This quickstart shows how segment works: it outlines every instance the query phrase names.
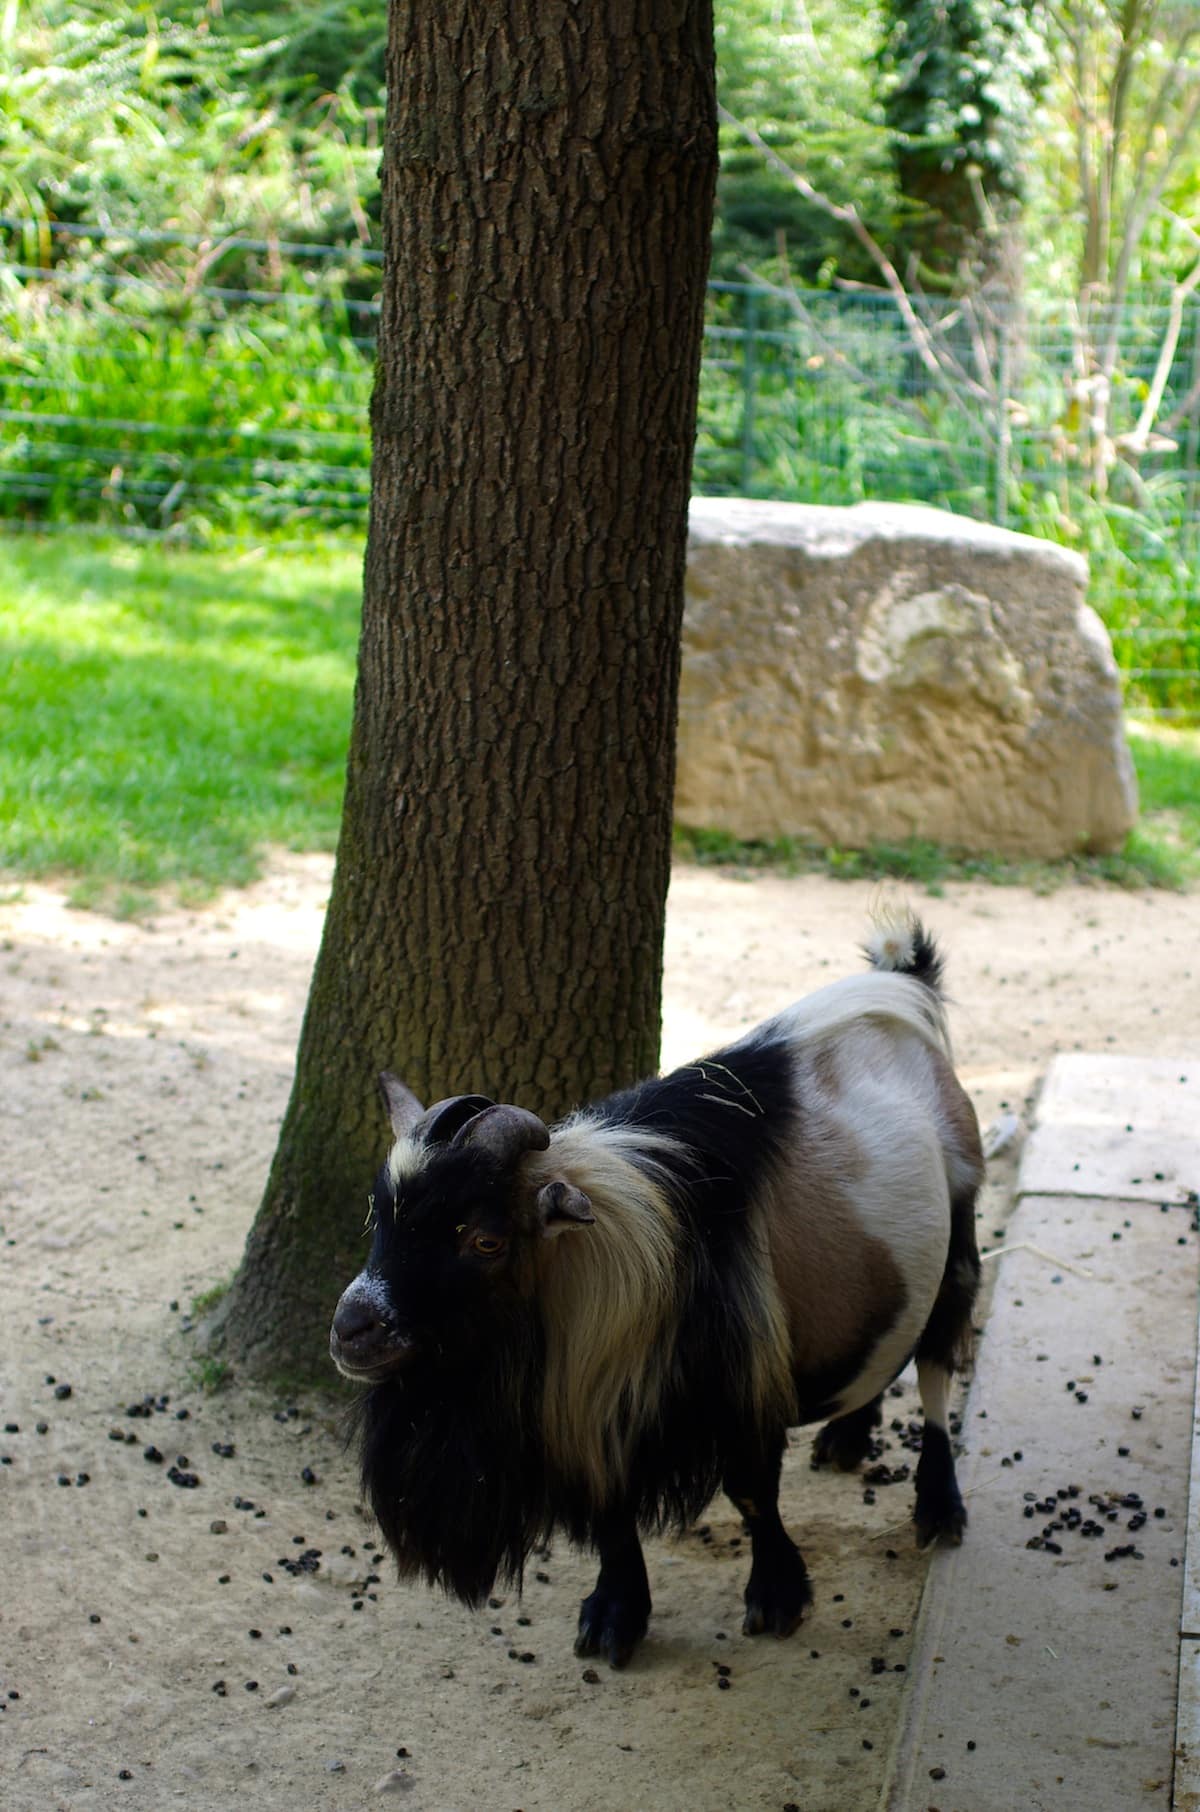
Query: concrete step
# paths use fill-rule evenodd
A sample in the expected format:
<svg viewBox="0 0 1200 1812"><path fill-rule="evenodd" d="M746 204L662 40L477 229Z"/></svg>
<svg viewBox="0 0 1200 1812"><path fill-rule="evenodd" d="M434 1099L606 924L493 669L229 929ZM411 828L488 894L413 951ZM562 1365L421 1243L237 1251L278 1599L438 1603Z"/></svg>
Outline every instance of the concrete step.
<svg viewBox="0 0 1200 1812"><path fill-rule="evenodd" d="M911 1660L909 1693L881 1802L888 1812L1129 1812L1171 1806L1182 1630L1200 1622L1186 1555L1195 1392L1198 1249L1188 1191L1200 1188L1200 1143L1187 1150L1198 1102L1185 1065L1132 1064L1128 1059L1064 1057L1052 1065L1018 1182L1018 1200L1000 1252L993 1300L964 1414L961 1474L971 1516L965 1544L932 1560ZM1186 1680L1200 1681L1195 1642L1184 1640ZM1188 1803L1186 1752L1178 1768L1176 1812ZM1144 1160L1155 1189L1131 1195ZM1133 1168L1122 1139L1147 1141Z"/></svg>
<svg viewBox="0 0 1200 1812"><path fill-rule="evenodd" d="M1036 1125L1023 1155L1019 1188L1026 1195L1076 1195L1154 1203L1185 1203L1200 1186L1200 1063L1082 1055L1057 1058L1049 1070L1038 1103Z"/></svg>

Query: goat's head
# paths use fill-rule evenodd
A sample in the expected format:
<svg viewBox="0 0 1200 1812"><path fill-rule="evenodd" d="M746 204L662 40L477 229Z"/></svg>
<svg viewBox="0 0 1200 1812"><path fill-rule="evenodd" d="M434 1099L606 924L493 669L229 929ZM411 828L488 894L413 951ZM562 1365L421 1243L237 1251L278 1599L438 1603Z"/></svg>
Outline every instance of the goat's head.
<svg viewBox="0 0 1200 1812"><path fill-rule="evenodd" d="M476 1095L454 1096L425 1109L397 1078L386 1073L380 1080L396 1140L377 1178L371 1204L373 1239L366 1266L341 1295L330 1333L330 1354L341 1373L359 1382L376 1383L420 1358L452 1350L462 1356L474 1349L505 1308L531 1289L530 1254L538 1241L592 1223L587 1196L559 1178L534 1187L522 1179L523 1159L548 1147L551 1138L545 1124L531 1111Z"/></svg>

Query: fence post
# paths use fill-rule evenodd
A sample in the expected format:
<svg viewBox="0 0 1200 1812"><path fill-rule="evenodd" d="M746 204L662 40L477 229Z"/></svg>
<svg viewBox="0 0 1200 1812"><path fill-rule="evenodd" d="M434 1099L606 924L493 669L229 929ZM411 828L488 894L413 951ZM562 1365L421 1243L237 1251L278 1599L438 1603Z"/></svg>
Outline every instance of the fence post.
<svg viewBox="0 0 1200 1812"><path fill-rule="evenodd" d="M993 512L995 523L1003 528L1007 526L1008 498L1011 446L1011 426L1008 407L1010 380L1010 322L1007 306L1001 305L999 353L997 371L997 400L995 486Z"/></svg>
<svg viewBox="0 0 1200 1812"><path fill-rule="evenodd" d="M751 288L746 294L743 328L743 404L742 427L742 495L751 495L755 459L755 434L757 299L757 293Z"/></svg>
<svg viewBox="0 0 1200 1812"><path fill-rule="evenodd" d="M1184 512L1183 533L1185 557L1194 561L1200 551L1200 517L1197 479L1200 462L1200 404L1190 412L1186 425L1185 469L1187 473ZM1192 301L1192 309L1194 325L1190 371L1182 383L1186 395L1200 380L1200 302Z"/></svg>

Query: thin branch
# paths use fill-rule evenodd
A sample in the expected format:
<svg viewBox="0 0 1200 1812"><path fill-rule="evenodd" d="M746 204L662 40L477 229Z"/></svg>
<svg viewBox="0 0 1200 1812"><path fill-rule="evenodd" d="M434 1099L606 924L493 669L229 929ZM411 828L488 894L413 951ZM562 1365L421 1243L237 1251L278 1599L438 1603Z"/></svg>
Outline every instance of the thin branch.
<svg viewBox="0 0 1200 1812"><path fill-rule="evenodd" d="M968 317L968 300L965 293L951 314L938 321L934 317L927 298L918 291L912 299L914 308L921 314L943 368L949 376L974 394L975 382L944 336L947 330L957 324L958 319L968 320L968 332L970 328ZM990 402L993 398L993 392L985 388L984 393Z"/></svg>
<svg viewBox="0 0 1200 1812"><path fill-rule="evenodd" d="M1200 119L1200 81L1196 93L1175 133L1173 148L1161 167L1155 181L1147 188L1145 180L1148 172L1148 145L1142 159L1133 195L1128 206L1125 229L1112 285L1112 300L1117 304L1123 302L1128 286L1128 278L1134 252L1154 211L1157 207L1172 173ZM1109 376L1115 367L1117 330L1115 311L1101 364Z"/></svg>
<svg viewBox="0 0 1200 1812"><path fill-rule="evenodd" d="M927 330L921 320L892 262L870 232L852 204L837 204L818 190L765 142L753 126L736 118L723 105L717 104L720 118L740 132L774 170L789 180L798 193L812 205L849 228L875 264L894 299L919 357L940 388L956 401L956 393L942 366ZM978 400L989 401L987 390L968 381L969 392Z"/></svg>
<svg viewBox="0 0 1200 1812"><path fill-rule="evenodd" d="M1118 27L1118 53L1110 82L1107 130L1097 156L1100 196L1103 212L1103 230L1101 236L1105 276L1111 241L1113 207L1118 171L1122 160L1126 105L1136 63L1140 27L1148 24L1140 16L1141 0L1125 0Z"/></svg>
<svg viewBox="0 0 1200 1812"><path fill-rule="evenodd" d="M799 28L799 35L805 39L807 47L818 60L825 60L804 0L796 0L797 24ZM778 26L780 22L777 18L775 22Z"/></svg>
<svg viewBox="0 0 1200 1812"><path fill-rule="evenodd" d="M825 335L792 283L777 284L765 279L749 265L743 264L737 267L746 279L780 300L786 302L800 321L804 324L821 353L849 377L867 387L870 382L868 375Z"/></svg>
<svg viewBox="0 0 1200 1812"><path fill-rule="evenodd" d="M1188 238L1193 247L1200 249L1200 231L1185 217L1180 215L1173 210L1164 208L1163 212L1167 219Z"/></svg>
<svg viewBox="0 0 1200 1812"><path fill-rule="evenodd" d="M1185 394L1159 426L1159 432L1165 436L1171 436L1179 425L1188 419L1192 412L1200 407L1200 375ZM1194 248L1200 250L1200 232L1189 221L1170 210L1164 210L1170 220L1186 237Z"/></svg>
<svg viewBox="0 0 1200 1812"><path fill-rule="evenodd" d="M1098 176L1093 158L1093 140L1096 128L1096 119L1089 92L1088 39L1086 29L1060 9L1057 15L1071 53L1074 76L1068 81L1074 95L1077 111L1075 139L1079 187L1085 214L1085 239L1081 277L1084 287L1098 279L1100 259L1100 218L1101 208Z"/></svg>
<svg viewBox="0 0 1200 1812"><path fill-rule="evenodd" d="M1188 296L1200 285L1200 259L1187 276L1172 289L1167 328L1164 335L1154 375L1139 419L1131 433L1120 438L1120 446L1127 452L1138 454L1146 450L1157 413L1161 405L1174 360L1182 327L1184 307Z"/></svg>
<svg viewBox="0 0 1200 1812"><path fill-rule="evenodd" d="M965 312L977 369L990 397L994 399L996 395L996 387L995 376L973 299L968 292L964 296Z"/></svg>
<svg viewBox="0 0 1200 1812"><path fill-rule="evenodd" d="M1200 20L1186 26L1170 56L1167 67L1145 117L1142 148L1138 161L1139 168L1144 168L1148 159L1150 146L1163 122L1168 105L1173 97L1178 78L1183 73L1189 46L1200 31Z"/></svg>
<svg viewBox="0 0 1200 1812"><path fill-rule="evenodd" d="M824 334L811 310L806 305L800 292L791 283L777 284L765 279L747 263L738 267L742 275L777 298L787 303L810 334L822 353L839 372L859 383L867 390L873 390L877 381L849 358L842 348ZM920 406L903 397L893 397L891 405L918 426L926 424ZM877 287L844 280L837 285L840 291L864 293L877 296L883 293ZM985 422L980 424L988 440L990 435Z"/></svg>
<svg viewBox="0 0 1200 1812"><path fill-rule="evenodd" d="M1159 432L1165 436L1171 436L1177 427L1186 420L1194 410L1200 409L1200 376L1195 381L1183 398L1160 425Z"/></svg>
<svg viewBox="0 0 1200 1812"><path fill-rule="evenodd" d="M183 293L185 297L191 298L199 286L205 279L212 266L236 241L236 235L225 235L215 243L201 244L184 282Z"/></svg>
<svg viewBox="0 0 1200 1812"><path fill-rule="evenodd" d="M1027 1251L1057 1269L1067 1271L1088 1281L1094 1281L1095 1273L1085 1267L1074 1264L1032 1242L1023 1241L1010 1243L984 1250L979 1255L981 1262L1002 1258L1018 1251Z"/></svg>
<svg viewBox="0 0 1200 1812"><path fill-rule="evenodd" d="M1141 17L1141 0L1126 0L1118 26L1119 46L1117 61L1109 90L1109 129L1106 159L1111 178L1120 160L1126 117L1126 107L1140 45L1151 29L1155 7L1151 6L1149 16Z"/></svg>

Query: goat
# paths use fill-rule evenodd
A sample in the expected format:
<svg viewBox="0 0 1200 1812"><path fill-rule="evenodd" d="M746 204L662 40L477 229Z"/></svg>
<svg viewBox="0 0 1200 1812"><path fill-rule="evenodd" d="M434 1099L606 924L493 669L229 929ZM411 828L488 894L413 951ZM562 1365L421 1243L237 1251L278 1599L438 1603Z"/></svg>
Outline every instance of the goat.
<svg viewBox="0 0 1200 1812"><path fill-rule="evenodd" d="M557 1530L599 1551L599 1581L581 1606L576 1651L624 1666L646 1631L652 1603L638 1531L685 1530L722 1484L749 1527L753 1560L745 1595L745 1632L791 1635L812 1599L806 1565L779 1518L778 1486L788 1427L823 1420L813 1459L851 1469L867 1454L884 1390L914 1355L925 1422L913 1513L919 1542L960 1542L966 1521L948 1433L948 1384L968 1354L979 1269L973 1209L984 1166L975 1114L952 1069L936 946L916 919L878 929L866 950L872 969L819 990L706 1059L606 1098L549 1129L531 1111L474 1094L448 1098L426 1109L394 1075L381 1078L395 1141L374 1185L369 1260L340 1298L330 1334L331 1357L345 1377L370 1387L360 1405L362 1485L402 1576L420 1576L477 1607L500 1577L519 1582L528 1553Z"/></svg>

